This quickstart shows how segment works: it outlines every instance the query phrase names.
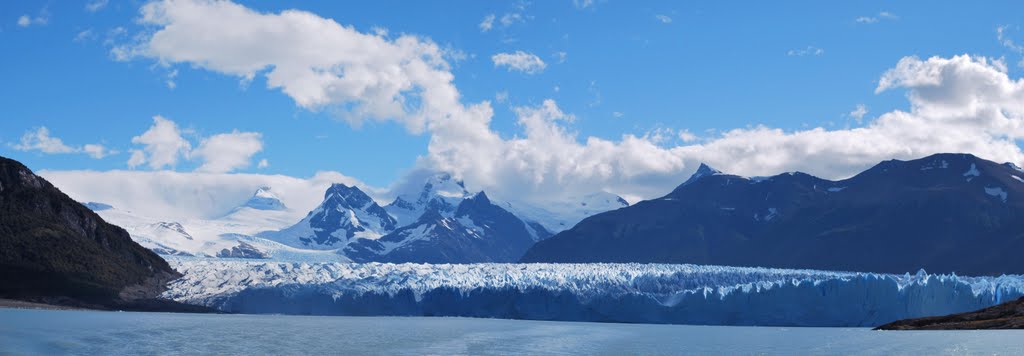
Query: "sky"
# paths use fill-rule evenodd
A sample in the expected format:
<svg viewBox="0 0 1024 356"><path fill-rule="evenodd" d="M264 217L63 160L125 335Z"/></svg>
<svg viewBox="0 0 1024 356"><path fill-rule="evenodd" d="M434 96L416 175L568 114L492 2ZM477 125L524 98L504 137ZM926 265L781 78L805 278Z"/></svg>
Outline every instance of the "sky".
<svg viewBox="0 0 1024 356"><path fill-rule="evenodd" d="M236 2L196 0L134 1L4 1L0 10L0 155L19 160L77 196L102 199L128 184L141 184L175 205L172 183L219 182L191 188L196 196L216 196L221 188L243 181L235 196L255 185L295 179L323 184L331 179L359 185L383 199L399 185L414 184L424 171L445 171L465 180L469 187L502 197L543 200L607 190L633 201L665 195L704 162L733 174L766 175L798 170L833 179L846 178L884 159L913 159L937 152L965 152L1024 165L1019 143L1024 136L1024 27L1021 2L819 2L676 2L596 0L481 2L338 1Z"/></svg>

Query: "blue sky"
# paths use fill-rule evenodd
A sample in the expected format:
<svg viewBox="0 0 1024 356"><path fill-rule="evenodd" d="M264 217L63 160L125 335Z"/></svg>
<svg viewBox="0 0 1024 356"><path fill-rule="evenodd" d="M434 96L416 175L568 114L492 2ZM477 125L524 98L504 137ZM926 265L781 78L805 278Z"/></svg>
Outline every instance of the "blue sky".
<svg viewBox="0 0 1024 356"><path fill-rule="evenodd" d="M569 1L505 2L455 1L442 3L397 1L355 2L240 2L255 13L275 14L288 9L302 10L370 35L384 28L390 41L405 33L437 44L444 53L464 105L489 101L494 113L488 127L505 140L526 136L517 108L539 108L550 98L571 120L552 119L582 143L590 136L617 142L626 134L649 138L660 129L671 129L671 138L654 140L661 147L686 146L681 131L700 137L696 142L716 139L725 130L763 126L794 132L811 129L842 130L864 125L883 113L912 110L907 95L917 89L911 85L876 93L880 78L906 56L948 58L964 54L1004 61L1005 75L1013 82L1020 74L1023 4L1010 1L979 4L951 2L800 2L768 3L596 1L588 4ZM228 171L308 177L321 170L338 171L374 186L385 186L399 179L427 153L433 131L414 133L398 121L370 121L354 126L340 118L337 107L306 108L280 89L268 88L266 69L249 81L186 61L167 63L150 54L119 60L111 51L160 30L160 25L139 24L141 2L0 2L0 76L6 84L0 87L0 154L23 161L35 170L127 170L130 151L141 147L131 139L151 128L155 114L174 121L194 148L211 135L235 131L260 133L262 149L250 156L251 163ZM52 154L17 147L23 135L41 127L76 151L85 144L99 144L118 152L98 159L79 153ZM543 70L519 71L496 65L493 55L520 51L537 56L545 64ZM190 171L202 165L202 160L181 158L170 169ZM663 173L676 177L696 166L687 159ZM849 115L860 104L868 111L860 121ZM632 179L642 184L648 177L642 174L614 180ZM898 157L928 150L896 150ZM495 17L488 31L481 27L490 14ZM616 184L597 183L595 189L612 189ZM1017 137L999 137L1017 143ZM258 168L264 158L270 165Z"/></svg>

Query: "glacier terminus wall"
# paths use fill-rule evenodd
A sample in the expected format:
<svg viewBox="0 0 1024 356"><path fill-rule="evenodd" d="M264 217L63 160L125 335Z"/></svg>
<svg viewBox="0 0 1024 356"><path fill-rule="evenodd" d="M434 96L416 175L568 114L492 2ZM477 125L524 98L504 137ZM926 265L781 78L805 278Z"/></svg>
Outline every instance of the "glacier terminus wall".
<svg viewBox="0 0 1024 356"><path fill-rule="evenodd" d="M571 321L729 325L797 326L874 326L900 319L971 311L1024 296L1024 276L972 277L919 273L903 275L828 271L661 264L455 264L303 263L177 258L169 261L184 277L172 283L164 297L238 313L271 313L304 315L403 316L448 316Z"/></svg>

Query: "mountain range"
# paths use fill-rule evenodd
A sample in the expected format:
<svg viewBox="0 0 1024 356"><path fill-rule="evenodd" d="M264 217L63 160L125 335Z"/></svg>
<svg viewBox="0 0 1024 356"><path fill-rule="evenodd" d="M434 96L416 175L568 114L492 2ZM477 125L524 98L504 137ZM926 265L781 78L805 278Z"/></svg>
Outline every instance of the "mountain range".
<svg viewBox="0 0 1024 356"><path fill-rule="evenodd" d="M573 227L534 245L520 261L524 262L612 262L681 263L903 273L923 268L929 271L967 275L996 275L1006 273L1024 273L1024 260L1017 255L1024 247L1024 170L1010 163L1000 164L967 154L939 154L911 161L887 160L850 178L832 181L797 172L754 178L724 173L703 164L692 177L663 197L591 216Z"/></svg>
<svg viewBox="0 0 1024 356"><path fill-rule="evenodd" d="M553 235L543 223L526 219L510 211L514 205L526 209L527 205L492 201L485 192L469 193L462 182L447 174L440 173L429 176L420 190L400 193L392 202L383 207L357 187L340 184L333 185L327 190L323 203L295 225L278 231L263 232L256 236L297 248L333 250L355 262L471 263L476 262L516 262L533 243ZM616 196L607 200L624 207L625 201ZM573 214L566 214L562 219L571 220ZM581 202L580 207L587 208L587 202Z"/></svg>
<svg viewBox="0 0 1024 356"><path fill-rule="evenodd" d="M585 217L595 213L629 205L617 195L602 192L571 199L547 206L516 201L494 201L484 192L470 193L462 182L445 173L429 174L418 187L396 193L393 201L383 206L359 188L343 184L333 184L325 190L322 202L303 217L300 212L285 205L272 187L260 187L251 197L217 218L178 220L144 216L127 209L96 202L84 203L103 217L127 229L134 239L146 247L163 255L258 259L311 262L427 262L438 263L515 262L533 244L573 225Z"/></svg>

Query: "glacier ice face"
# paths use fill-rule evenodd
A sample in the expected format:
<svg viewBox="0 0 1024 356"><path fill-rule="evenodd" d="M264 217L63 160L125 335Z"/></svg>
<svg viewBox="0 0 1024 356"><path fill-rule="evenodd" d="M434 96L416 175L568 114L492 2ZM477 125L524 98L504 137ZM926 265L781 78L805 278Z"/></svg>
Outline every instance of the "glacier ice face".
<svg viewBox="0 0 1024 356"><path fill-rule="evenodd" d="M204 305L231 312L331 315L401 315L454 316L554 320L735 325L837 326L872 326L904 318L946 314L982 308L1024 295L1024 276L966 277L923 273L899 275L866 273L686 265L638 264L399 264L293 263L172 258L170 264L185 275L171 284L164 296L179 301Z"/></svg>

